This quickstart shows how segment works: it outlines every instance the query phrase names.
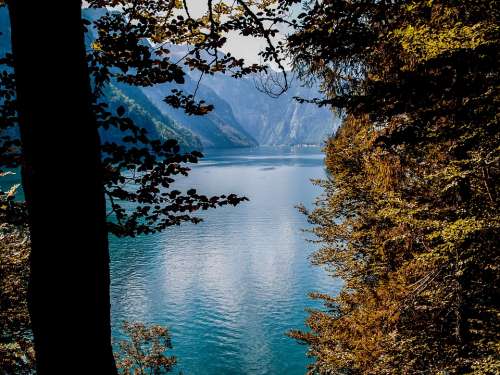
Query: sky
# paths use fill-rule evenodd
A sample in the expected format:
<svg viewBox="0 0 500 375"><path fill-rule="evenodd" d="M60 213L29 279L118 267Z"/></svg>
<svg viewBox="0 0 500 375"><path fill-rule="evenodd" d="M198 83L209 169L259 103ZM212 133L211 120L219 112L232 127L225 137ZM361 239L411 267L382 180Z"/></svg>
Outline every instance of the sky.
<svg viewBox="0 0 500 375"><path fill-rule="evenodd" d="M265 46L266 42L261 38L257 38L246 36L242 36L235 32L231 32L227 38L227 42L221 50L226 53L229 52L234 56L238 58L243 58L247 64L260 63L261 60L258 54ZM190 13L194 17L202 16L207 10L207 0L186 0ZM86 1L83 1L83 7L87 7L88 5ZM285 68L289 68L288 64L285 64ZM272 63L272 67L276 68Z"/></svg>
<svg viewBox="0 0 500 375"><path fill-rule="evenodd" d="M260 38L256 38L238 35L238 33L233 32L228 35L228 40L226 44L222 49L225 53L229 52L236 57L240 58L244 58L248 64L261 62L259 57L258 52L265 48L265 41ZM203 15L207 10L207 0L187 0L188 7L193 17Z"/></svg>

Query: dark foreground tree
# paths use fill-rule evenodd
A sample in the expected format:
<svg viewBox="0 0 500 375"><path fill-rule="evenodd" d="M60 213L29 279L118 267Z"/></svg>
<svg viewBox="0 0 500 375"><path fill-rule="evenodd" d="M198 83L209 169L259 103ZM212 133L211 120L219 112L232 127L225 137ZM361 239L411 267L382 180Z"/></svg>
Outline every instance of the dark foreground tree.
<svg viewBox="0 0 500 375"><path fill-rule="evenodd" d="M311 2L300 18L300 26L288 41L295 65L304 75L320 78L327 97L315 101L342 110L346 116L342 126L326 147L326 163L331 179L321 182L326 193L309 216L316 234L325 245L312 256L313 263L326 267L345 282L338 296L313 294L325 303L325 309L312 311L307 321L311 332L293 332L292 336L309 345L309 354L315 358L310 373L331 374L494 374L500 373L499 216L500 173L499 82L498 60L500 51L499 6L496 1L333 1Z"/></svg>
<svg viewBox="0 0 500 375"><path fill-rule="evenodd" d="M37 373L42 374L74 373L91 374L117 374L111 348L110 323L108 232L122 237L154 232L185 221L199 221L190 215L193 211L228 204L237 204L243 199L234 195L211 197L198 194L193 188L185 193L169 189L175 175L186 175L189 169L183 164L196 161L202 154L195 152L182 154L174 140L153 140L125 116L126 108L119 107L114 115L110 112L101 97L106 84L112 79L132 85L149 85L166 82L183 83L183 67L198 70L203 74L228 73L236 77L265 70L261 65L245 66L244 61L218 52L226 41L224 34L233 31L265 38L269 44L262 57L268 60L278 57L269 37L276 31L262 24L245 2L239 1L237 7L217 6L208 1L206 15L198 19L192 18L184 3L151 1L90 1L93 7L114 7L120 11L106 14L94 23L82 22L80 1L67 1L63 3L23 2L12 0L7 2L11 20L12 54L2 58L1 64L14 65L15 77L7 70L2 74L1 129L2 167L21 167L24 192L27 202L31 244L29 305L36 355ZM195 100L195 95L179 90L166 94L165 102L196 116L211 111L211 106ZM179 62L169 60L168 43L187 44L189 52ZM117 130L123 134L120 142L100 142L97 128ZM98 36L88 55L84 39L85 29L96 28ZM43 34L46 41L59 41L64 36L64 47L38 43L34 37L37 33ZM8 130L19 124L21 142ZM147 46L146 40L154 41L156 46ZM105 197L109 199L107 213Z"/></svg>
<svg viewBox="0 0 500 375"><path fill-rule="evenodd" d="M9 1L14 69L16 78L17 106L23 154L22 167L23 188L28 206L31 247L29 306L39 374L71 373L116 373L111 345L108 250L103 172L96 117L92 107L92 94L85 50L80 1L68 1L57 3ZM34 42L33 33L43 33L48 41L58 41L63 33L66 41L64 48L47 48L46 44ZM72 134L73 139L67 139L67 134Z"/></svg>

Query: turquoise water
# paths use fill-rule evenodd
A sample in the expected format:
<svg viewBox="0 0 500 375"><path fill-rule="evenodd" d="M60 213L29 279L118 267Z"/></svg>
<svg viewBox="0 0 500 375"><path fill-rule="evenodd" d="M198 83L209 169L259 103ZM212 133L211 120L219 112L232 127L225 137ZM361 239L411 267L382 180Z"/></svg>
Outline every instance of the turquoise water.
<svg viewBox="0 0 500 375"><path fill-rule="evenodd" d="M240 150L208 151L203 161L194 167L190 176L176 183L177 190L193 186L207 194L235 193L249 197L250 201L235 207L226 207L200 213L205 220L200 224L185 224L179 227L173 227L160 234L130 239L111 238L112 311L114 336L119 337L120 322L124 320L167 325L172 332L174 349L172 353L179 358L177 369L185 374L304 374L307 365L306 348L284 335L291 328L304 328L305 308L316 306L306 295L311 291L337 292L339 284L320 269L310 266L307 258L316 245L306 242L307 233L301 231L308 226L305 218L293 207L300 202L309 207L321 190L310 183L308 179L324 177L323 156L317 148L257 148Z"/></svg>

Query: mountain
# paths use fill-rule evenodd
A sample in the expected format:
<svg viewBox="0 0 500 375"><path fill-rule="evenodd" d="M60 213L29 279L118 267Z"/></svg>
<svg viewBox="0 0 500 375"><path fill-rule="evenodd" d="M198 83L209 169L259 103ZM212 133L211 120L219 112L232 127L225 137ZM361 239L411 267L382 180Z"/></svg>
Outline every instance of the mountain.
<svg viewBox="0 0 500 375"><path fill-rule="evenodd" d="M296 85L292 86L289 91L278 98L274 99L257 90L252 77L237 79L222 75L204 76L195 97L214 105L214 110L204 116L190 116L180 109L174 109L163 101L173 88L181 89L188 93L194 93L200 73L189 72L185 77L186 82L182 86L168 83L149 87L136 87L112 81L104 92L105 100L113 111L119 106L125 106L128 116L138 125L146 128L151 136L166 139L175 138L186 149L247 147L261 145L321 144L327 136L333 133L339 122L328 109L321 109L311 104L300 104L293 99L294 95L308 98L317 96L317 90ZM8 14L6 7L0 7L0 56L10 51L10 32ZM105 9L82 9L84 18L94 20L106 13ZM103 140L119 140L119 132L102 132ZM89 46L95 37L91 28L86 36L86 42ZM172 54L182 53L187 47L172 46Z"/></svg>
<svg viewBox="0 0 500 375"><path fill-rule="evenodd" d="M143 88L112 82L111 87L115 101L119 99L124 100L125 108L135 102L134 114L140 112L155 120L156 126L163 124L157 131L163 136L171 136L181 142L196 143L200 144L204 147L227 148L257 146L258 142L243 128L233 114L230 106L214 92L205 88L200 88L199 93L208 98L208 102L215 105L215 109L206 116L190 116L180 109L174 109L162 100L171 93L171 89L175 88L184 90L189 93L194 91L196 87L196 82L186 75L186 82L179 86L168 83ZM83 16L89 20L94 20L105 14L106 10L102 9L88 9L83 9ZM86 36L86 42L89 46L95 37L91 28Z"/></svg>
<svg viewBox="0 0 500 375"><path fill-rule="evenodd" d="M301 86L297 81L292 82L290 89L276 99L256 89L256 84L253 77L247 77L240 79L234 79L230 77L221 75L215 75L204 78L203 85L208 87L230 104L236 118L246 130L250 134L262 145L277 145L322 144L326 138L336 130L340 123L340 119L334 116L332 112L326 108L318 108L315 104L299 103L293 97L311 98L319 97L318 88Z"/></svg>
<svg viewBox="0 0 500 375"><path fill-rule="evenodd" d="M255 139L261 145L301 145L308 144L321 145L327 138L333 134L340 124L340 118L336 116L327 108L320 108L313 104L301 103L297 102L293 97L309 98L322 97L317 86L310 87L303 85L297 80L291 82L287 91L277 98L273 98L256 88L256 77L251 75L238 79L222 74L205 75L200 82L197 97L215 105L215 111L219 111L221 106L218 102L214 101L214 97L226 104L231 108L232 115L245 131ZM169 53L179 59L187 53L187 46L168 45ZM191 82L199 80L199 72L188 71Z"/></svg>
<svg viewBox="0 0 500 375"><path fill-rule="evenodd" d="M134 124L147 130L151 139L176 139L182 147L187 150L201 150L203 147L201 140L193 133L179 125L169 117L163 115L158 109L144 94L140 88L116 82L111 82L106 88L104 92L104 96L110 111L115 111L120 106L126 107L126 116L132 120ZM107 131L101 133L101 138L105 141L115 141L119 142L122 135L120 131Z"/></svg>
<svg viewBox="0 0 500 375"><path fill-rule="evenodd" d="M163 114L174 120L198 136L205 147L222 148L258 146L258 142L245 130L235 117L229 104L219 96L212 90L200 84L197 95L214 105L214 110L203 116L198 116L188 115L181 109L176 109L166 104L163 100L170 93L172 88L182 89L189 93L194 92L196 85L195 81L186 75L184 84L180 85L173 85L169 83L141 88L144 93L157 107Z"/></svg>

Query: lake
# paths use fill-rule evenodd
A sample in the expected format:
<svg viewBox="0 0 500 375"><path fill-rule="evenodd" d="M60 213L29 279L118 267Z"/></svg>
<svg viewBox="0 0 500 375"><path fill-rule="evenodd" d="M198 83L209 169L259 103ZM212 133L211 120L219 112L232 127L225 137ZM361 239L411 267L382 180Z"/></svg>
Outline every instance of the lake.
<svg viewBox="0 0 500 375"><path fill-rule="evenodd" d="M304 374L309 360L305 354L307 349L285 335L288 330L304 328L307 307L317 307L318 303L307 298L310 291L320 291L335 294L341 285L320 269L309 264L308 255L318 246L306 241L310 234L302 232L308 225L305 217L296 210L295 205L302 203L309 207L322 190L309 182L310 178L324 178L323 156L318 148L264 148L208 151L204 160L194 167L190 176L175 183L175 188L181 190L193 187L206 194L238 193L251 199L235 207L225 207L199 213L204 222L172 227L162 233L130 239L111 238L112 311L113 335L120 338L120 324L124 320L165 325L171 330L174 349L171 353L179 358L175 373L212 375L231 374Z"/></svg>

